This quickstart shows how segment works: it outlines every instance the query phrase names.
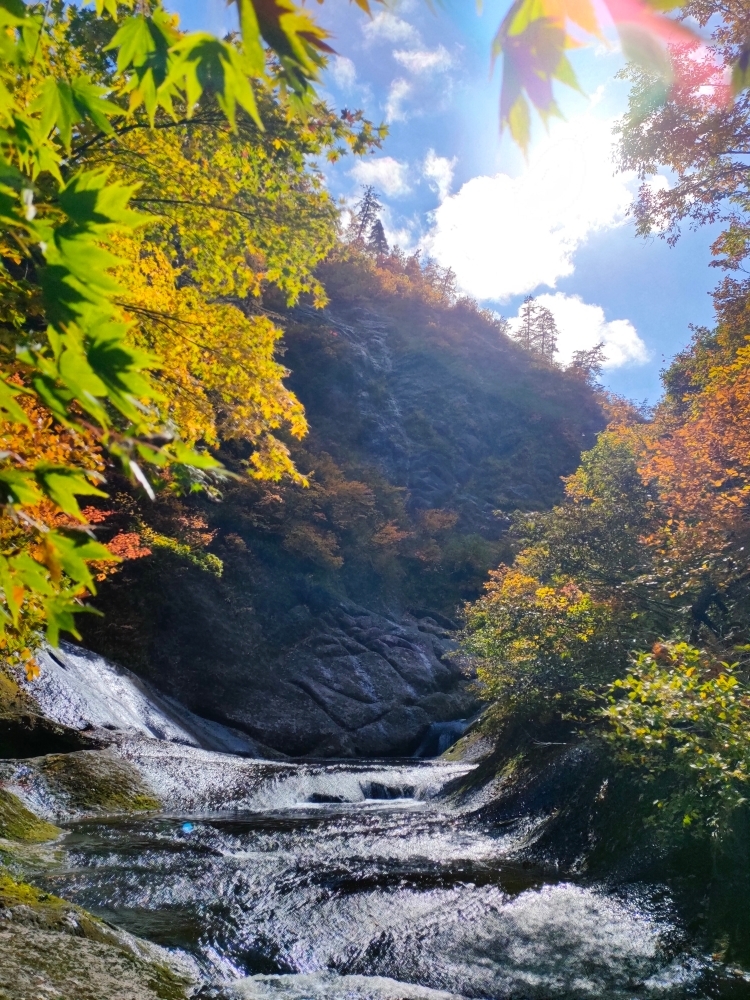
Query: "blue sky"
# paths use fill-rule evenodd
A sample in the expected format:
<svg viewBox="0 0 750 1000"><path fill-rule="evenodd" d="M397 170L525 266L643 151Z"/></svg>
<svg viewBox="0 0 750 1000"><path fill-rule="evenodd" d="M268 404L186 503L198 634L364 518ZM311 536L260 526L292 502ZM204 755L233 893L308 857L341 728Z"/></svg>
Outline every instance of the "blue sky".
<svg viewBox="0 0 750 1000"><path fill-rule="evenodd" d="M382 150L362 161L346 160L329 170L330 191L351 205L366 182L374 184L385 206L384 221L389 238L407 249L420 248L456 271L463 290L512 320L526 294L533 294L555 313L559 329L562 361L574 350L604 340L608 361L603 380L611 389L636 400L656 401L660 392L659 370L690 338L689 324L712 324L710 292L719 275L708 267L713 232L708 228L685 234L674 249L658 238L639 240L627 215L637 184L634 177L616 173L612 160L611 125L626 107L627 84L613 78L622 61L615 48L597 47L573 54L575 68L588 97L560 92L565 121L553 123L548 134L537 122L528 164L498 127L498 72L490 77L490 42L508 2L485 2L480 17L472 0L447 0L433 9L423 0L401 0L369 20L352 2L329 0L321 6L311 4L311 13L330 29L337 54L325 76L324 93L335 107L362 108L374 122L387 121L390 131ZM185 28L229 29L232 15L221 0L179 0L176 5ZM668 176L654 182L666 186Z"/></svg>

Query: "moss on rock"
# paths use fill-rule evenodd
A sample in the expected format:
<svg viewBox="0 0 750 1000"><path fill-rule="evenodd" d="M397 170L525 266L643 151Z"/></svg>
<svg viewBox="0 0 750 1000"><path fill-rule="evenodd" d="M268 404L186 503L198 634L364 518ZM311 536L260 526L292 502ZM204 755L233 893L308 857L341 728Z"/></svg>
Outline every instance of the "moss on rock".
<svg viewBox="0 0 750 1000"><path fill-rule="evenodd" d="M43 804L40 811L49 816L64 820L76 817L149 811L159 809L161 804L134 765L118 756L116 752L107 749L80 751L62 754L52 754L20 762L0 761L0 782L18 792L28 805L37 801Z"/></svg>
<svg viewBox="0 0 750 1000"><path fill-rule="evenodd" d="M29 843L40 843L54 839L60 832L59 828L38 817L23 805L21 801L16 796L4 789L0 788L0 838Z"/></svg>
<svg viewBox="0 0 750 1000"><path fill-rule="evenodd" d="M0 713L5 713L17 707L23 700L23 696L21 690L15 680L4 669L0 668Z"/></svg>
<svg viewBox="0 0 750 1000"><path fill-rule="evenodd" d="M15 879L0 867L0 1000L38 1000L39 996L90 1000L186 1000L193 979L186 969L165 952L112 927L71 903Z"/></svg>
<svg viewBox="0 0 750 1000"><path fill-rule="evenodd" d="M137 812L159 809L160 802L144 782L136 768L127 762L106 751L83 751L75 753L50 755L39 762L39 769L51 790L58 790L65 795L70 812L97 813Z"/></svg>

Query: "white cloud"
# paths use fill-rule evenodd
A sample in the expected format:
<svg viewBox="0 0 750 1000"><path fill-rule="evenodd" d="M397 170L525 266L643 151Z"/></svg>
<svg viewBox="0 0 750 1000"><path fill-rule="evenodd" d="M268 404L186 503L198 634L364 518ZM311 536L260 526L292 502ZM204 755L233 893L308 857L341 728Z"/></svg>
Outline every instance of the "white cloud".
<svg viewBox="0 0 750 1000"><path fill-rule="evenodd" d="M566 364L571 360L574 351L590 349L603 341L605 358L604 367L610 369L629 364L643 364L649 360L648 350L630 321L623 319L607 321L603 310L600 306L584 302L580 296L558 293L541 295L535 298L538 304L549 309L555 318L559 333L557 358ZM512 329L518 322L518 316L510 320Z"/></svg>
<svg viewBox="0 0 750 1000"><path fill-rule="evenodd" d="M452 59L446 48L442 44L433 50L424 49L404 50L397 50L393 52L394 59L412 73L419 74L447 70L452 64Z"/></svg>
<svg viewBox="0 0 750 1000"><path fill-rule="evenodd" d="M407 178L408 168L406 164L389 157L371 158L359 160L350 172L350 176L362 185L373 185L377 190L390 197L397 197L408 193L410 189Z"/></svg>
<svg viewBox="0 0 750 1000"><path fill-rule="evenodd" d="M388 11L381 11L371 19L364 22L363 27L366 41L371 42L381 41L396 42L410 42L418 44L420 39L417 29L408 22Z"/></svg>
<svg viewBox="0 0 750 1000"><path fill-rule="evenodd" d="M658 173L646 179L644 183L654 194L662 191L666 191L670 189L670 184L669 179L664 175Z"/></svg>
<svg viewBox="0 0 750 1000"><path fill-rule="evenodd" d="M413 231L408 227L392 228L384 222L384 228L387 240L391 248L398 246L407 253L411 252L413 245Z"/></svg>
<svg viewBox="0 0 750 1000"><path fill-rule="evenodd" d="M356 70L354 62L350 59L344 56L336 55L329 65L329 70L334 80L338 87L345 91L351 90L356 84Z"/></svg>
<svg viewBox="0 0 750 1000"><path fill-rule="evenodd" d="M402 78L396 78L391 84L388 94L385 107L387 122L401 121L405 121L407 116L402 104L412 91L412 86L408 81Z"/></svg>
<svg viewBox="0 0 750 1000"><path fill-rule="evenodd" d="M612 159L611 123L585 115L560 125L533 151L528 169L515 179L504 173L476 177L464 184L459 192L446 198L434 213L434 226L424 241L424 248L444 266L452 266L463 289L481 300L500 300L536 289L540 285L554 286L559 278L572 274L574 252L592 233L622 224L633 197L630 185L634 175L616 174Z"/></svg>
<svg viewBox="0 0 750 1000"><path fill-rule="evenodd" d="M450 159L438 156L432 148L427 153L423 167L423 175L430 181L430 185L438 195L440 202L444 201L449 195L453 177L454 168L457 161L455 157Z"/></svg>

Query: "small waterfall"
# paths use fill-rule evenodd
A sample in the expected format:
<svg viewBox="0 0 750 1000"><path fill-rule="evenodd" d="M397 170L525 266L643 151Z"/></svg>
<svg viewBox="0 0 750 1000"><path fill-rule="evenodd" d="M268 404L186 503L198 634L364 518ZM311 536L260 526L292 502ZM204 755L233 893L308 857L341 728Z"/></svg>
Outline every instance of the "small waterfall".
<svg viewBox="0 0 750 1000"><path fill-rule="evenodd" d="M445 722L436 722L431 724L413 756L417 758L429 758L438 757L447 750L465 733L469 723L465 720L452 720Z"/></svg>
<svg viewBox="0 0 750 1000"><path fill-rule="evenodd" d="M48 719L73 729L102 729L230 753L263 757L254 741L241 732L197 716L173 699L159 693L150 685L125 668L83 648L63 641L58 649L47 647L38 654L41 671L37 679L26 683L26 689Z"/></svg>
<svg viewBox="0 0 750 1000"><path fill-rule="evenodd" d="M273 779L271 762L243 762L267 774L251 800L254 811L190 818L177 814L81 823L60 846L58 866L41 877L44 889L72 899L131 932L155 938L160 944L193 957L210 995L260 1000L460 1000L471 997L524 1000L695 1000L700 997L747 995L717 991L710 962L690 953L663 887L629 886L616 891L582 878L578 884L526 864L517 852L524 832L492 830L453 810L445 799L362 799L366 792L413 787L414 795L424 795L455 772L450 763L293 766ZM309 803L315 796L350 800Z"/></svg>
<svg viewBox="0 0 750 1000"><path fill-rule="evenodd" d="M158 693L128 671L67 643L62 650L44 652L42 678L29 687L46 713L67 726L117 729L118 735L105 749L58 757L0 761L0 782L39 814L65 823L69 830L41 864L36 855L30 877L46 891L68 898L125 930L150 939L192 962L206 995L261 1000L465 1000L469 997L527 1000L679 1000L750 995L750 981L745 992L722 992L726 977L719 964L693 951L664 884L603 885L588 877L532 866L523 851L544 830L545 814L531 814L495 828L445 794L478 765L441 759L303 761L251 759L225 750L253 741L198 717ZM99 780L108 785L120 774L133 776L163 810L113 818L76 805L74 782ZM465 732L466 721L433 723L414 756L437 757Z"/></svg>

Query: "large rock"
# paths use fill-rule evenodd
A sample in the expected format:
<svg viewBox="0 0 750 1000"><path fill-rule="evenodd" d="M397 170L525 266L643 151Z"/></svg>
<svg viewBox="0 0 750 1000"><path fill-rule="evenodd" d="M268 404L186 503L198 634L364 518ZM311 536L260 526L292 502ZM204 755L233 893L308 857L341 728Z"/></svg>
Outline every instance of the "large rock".
<svg viewBox="0 0 750 1000"><path fill-rule="evenodd" d="M192 963L180 960L176 955L106 924L79 907L15 880L0 867L0 1000L39 1000L43 998L68 998L78 1000L177 1000L185 1000L194 994L196 978Z"/></svg>
<svg viewBox="0 0 750 1000"><path fill-rule="evenodd" d="M150 676L162 689L113 662L70 643L40 652L41 677L25 686L45 717L71 735L78 731L87 740L78 745L50 746L48 750L73 750L105 740L109 730L222 751L257 756L370 757L408 755L432 745L424 740L433 725L468 718L478 706L467 680L448 655L456 647L451 634L430 616L385 617L350 603L337 603L313 618L305 608L294 609L290 621L304 619L299 638L273 661L253 670L252 660L243 669L220 658L208 659L201 672L161 671L156 666Z"/></svg>
<svg viewBox="0 0 750 1000"><path fill-rule="evenodd" d="M432 723L465 717L473 712L477 704L458 668L446 656L454 646L449 634L429 618L396 621L347 603L321 615L305 639L284 654L266 675L253 680L232 705L215 706L230 724L240 727L261 742L296 755L327 756L377 756L414 753Z"/></svg>

